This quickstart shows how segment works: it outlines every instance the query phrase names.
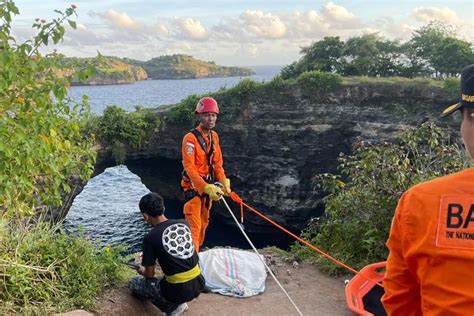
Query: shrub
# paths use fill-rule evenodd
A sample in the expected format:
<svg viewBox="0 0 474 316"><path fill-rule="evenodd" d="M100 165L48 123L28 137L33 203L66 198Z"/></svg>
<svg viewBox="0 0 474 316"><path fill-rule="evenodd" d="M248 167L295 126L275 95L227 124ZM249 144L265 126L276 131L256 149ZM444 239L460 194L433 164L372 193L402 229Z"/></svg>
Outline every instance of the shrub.
<svg viewBox="0 0 474 316"><path fill-rule="evenodd" d="M64 35L64 23L68 22L74 28L76 23L69 18L75 14L75 7L71 6L63 12L57 11L60 16L52 21L38 21L32 25L38 34L32 39L20 44L11 34L12 15L18 14L18 9L12 1L0 1L0 193L0 216L15 217L29 215L52 206L60 206L64 193L68 193L71 189L68 183L72 178L79 177L84 180L88 179L92 173L95 153L92 149L92 138L80 131L88 110L87 104L78 104L67 96L68 80L59 78L54 70L60 68L61 55L53 53L45 57L41 55L40 48L46 46L49 42L58 43Z"/></svg>
<svg viewBox="0 0 474 316"><path fill-rule="evenodd" d="M0 251L2 255L0 262L0 314L33 314L37 315L77 308L93 309L96 297L100 290L119 281L123 282L128 272L126 266L121 264L123 247L117 246L101 248L96 244L87 239L80 233L75 237L67 234L62 230L60 225L50 226L44 223L30 226L3 222L0 227Z"/></svg>
<svg viewBox="0 0 474 316"><path fill-rule="evenodd" d="M115 105L106 108L101 118L99 118L97 125L97 133L98 139L110 144L122 144L122 146L129 147L135 149L141 149L146 139L154 130L160 126L160 121L157 115L152 112L137 107L135 112L129 113L123 109Z"/></svg>
<svg viewBox="0 0 474 316"><path fill-rule="evenodd" d="M459 78L446 78L443 83L443 88L446 93L452 98L456 100L458 100L460 97L461 86Z"/></svg>
<svg viewBox="0 0 474 316"><path fill-rule="evenodd" d="M303 231L302 236L340 260L358 269L370 263L385 260L387 256L386 242L393 213L399 198L405 190L417 183L460 170L468 165L460 146L452 143L448 131L427 123L418 128L404 132L400 137L398 144L385 143L376 145L362 143L357 146L351 156L340 156L340 169L342 176L330 175L316 176L315 180L329 194L325 199L325 214L320 220ZM317 254L296 244L291 250L299 256L320 263L324 269L333 272L340 272L339 268Z"/></svg>
<svg viewBox="0 0 474 316"><path fill-rule="evenodd" d="M285 80L293 78L297 78L300 73L297 68L298 68L298 62L293 62L293 63L286 66L282 68L280 72L280 76Z"/></svg>
<svg viewBox="0 0 474 316"><path fill-rule="evenodd" d="M167 115L166 120L171 123L178 124L187 124L191 125L194 120L194 112L196 105L200 98L200 96L194 94L188 96L177 105L170 110Z"/></svg>
<svg viewBox="0 0 474 316"><path fill-rule="evenodd" d="M260 84L251 79L246 78L239 81L239 83L234 87L230 90L235 93L241 97L244 97L256 92L257 90L262 84Z"/></svg>
<svg viewBox="0 0 474 316"><path fill-rule="evenodd" d="M342 82L341 76L335 74L317 71L308 71L304 72L298 77L297 82L300 86L303 93L310 96L333 92L337 90L340 86Z"/></svg>

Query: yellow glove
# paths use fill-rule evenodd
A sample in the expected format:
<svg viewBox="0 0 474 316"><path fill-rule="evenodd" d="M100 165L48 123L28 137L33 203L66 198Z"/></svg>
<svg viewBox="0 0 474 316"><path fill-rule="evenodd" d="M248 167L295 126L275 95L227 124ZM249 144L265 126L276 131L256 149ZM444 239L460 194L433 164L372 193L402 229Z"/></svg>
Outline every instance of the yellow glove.
<svg viewBox="0 0 474 316"><path fill-rule="evenodd" d="M223 186L223 191L225 196L230 196L228 195L232 192L231 190L230 183L230 179L227 179L227 178L220 181L219 181Z"/></svg>
<svg viewBox="0 0 474 316"><path fill-rule="evenodd" d="M204 193L205 193L214 201L215 201L219 200L222 195L224 195L224 192L220 188L213 184L207 184L204 188Z"/></svg>

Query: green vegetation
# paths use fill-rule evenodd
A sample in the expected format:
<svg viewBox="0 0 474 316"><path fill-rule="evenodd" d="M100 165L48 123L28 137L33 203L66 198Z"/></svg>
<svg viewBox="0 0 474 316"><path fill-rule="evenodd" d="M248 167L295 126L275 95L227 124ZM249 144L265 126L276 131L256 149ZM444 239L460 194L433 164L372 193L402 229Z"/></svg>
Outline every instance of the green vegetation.
<svg viewBox="0 0 474 316"><path fill-rule="evenodd" d="M43 58L39 51L40 46L48 44L50 40L56 43L60 41L64 33L63 22L75 23L69 18L76 13L74 8L70 7L56 19L49 22L38 21L32 25L38 32L34 39L18 44L10 33L12 16L19 13L12 1L2 1L0 5L0 98L0 176L0 214L4 217L15 217L33 214L48 207L61 205L63 193L68 193L71 189L68 183L72 178L79 177L84 180L89 178L93 171L94 153L92 149L92 136L81 134L81 128L88 109L87 104L77 104L67 96L67 81L56 76L51 70L56 68L59 58L55 53Z"/></svg>
<svg viewBox="0 0 474 316"><path fill-rule="evenodd" d="M302 73L297 79L298 84L301 86L302 92L308 96L312 96L317 97L327 93L335 92L340 86L342 82L342 78L338 75L326 72L314 71L308 71Z"/></svg>
<svg viewBox="0 0 474 316"><path fill-rule="evenodd" d="M395 87L398 89L417 89L419 95L429 95L435 89L443 90L453 101L459 99L460 81L458 78L448 78L441 80L432 78L422 77L411 78L403 77L378 77L358 76L356 77L342 77L343 84L347 85L356 84L358 85L363 84L376 86L376 89L383 89L383 87ZM457 81L457 90L451 85ZM447 82L451 82L450 86Z"/></svg>
<svg viewBox="0 0 474 316"><path fill-rule="evenodd" d="M461 89L460 79L458 78L447 78L443 83L443 88L444 90L449 96L455 100L459 99L459 92Z"/></svg>
<svg viewBox="0 0 474 316"><path fill-rule="evenodd" d="M352 155L339 157L341 177L329 174L316 176L315 181L318 185L317 189L330 193L325 199L325 214L320 220L303 231L302 237L326 251L338 259L358 269L370 263L386 260L388 254L385 245L396 204L402 193L415 184L463 169L467 166L467 159L461 159L466 156L458 144L453 144L448 131L431 124L424 124L418 128L404 132L400 137L398 145L386 143L375 145L361 143L357 144ZM325 269L331 272L341 272L340 268L306 247L295 245L291 250L298 256L318 263Z"/></svg>
<svg viewBox="0 0 474 316"><path fill-rule="evenodd" d="M248 95L256 92L258 88L263 85L260 83L258 83L250 79L242 79L244 80L240 80L233 90L234 91L241 97L248 96Z"/></svg>
<svg viewBox="0 0 474 316"><path fill-rule="evenodd" d="M438 78L457 77L464 66L474 63L474 47L470 42L457 38L455 32L447 25L437 22L433 22L414 31L410 40L404 43L388 40L377 34L369 34L353 37L344 42L338 37L327 37L306 47L302 48L301 52L302 56L300 60L289 65L282 69L281 73L282 79L296 78L302 73L308 71L320 71L336 73L345 76L361 76L384 77L398 76L411 78L416 77L433 77Z"/></svg>
<svg viewBox="0 0 474 316"><path fill-rule="evenodd" d="M90 309L94 307L96 296L99 291L118 282L124 282L129 272L126 266L119 263L122 259L120 253L123 249L119 247L106 247L101 249L95 244L80 234L74 237L67 234L58 226L52 227L44 223L30 226L21 226L1 222L0 227L0 274L0 314L22 314L45 315L54 312L65 311L76 308Z"/></svg>
<svg viewBox="0 0 474 316"><path fill-rule="evenodd" d="M330 93L336 93L343 85L364 84L370 84L386 86L407 87L415 87L423 91L426 89L442 89L451 97L455 100L459 98L459 79L455 78L448 78L443 81L427 78L383 77L374 77L362 76L342 77L336 74L318 71L308 71L302 73L295 78L284 79L284 75L279 75L269 82L256 82L250 79L243 79L234 87L227 89L223 88L214 93L207 93L200 95L191 95L169 110L166 114L165 120L172 124L187 124L191 126L194 120L194 111L197 101L204 96L211 95L217 100L220 105L221 109L227 113L231 112L235 113L239 111L242 103L251 97L255 99L261 95L265 97L278 95L280 99L285 97L285 91L299 89L306 98L318 97Z"/></svg>
<svg viewBox="0 0 474 316"><path fill-rule="evenodd" d="M147 75L144 69L138 66L130 65L123 62L118 57L107 57L99 55L94 58L81 58L73 57L63 58L61 61L61 69L57 70L60 77L67 77L70 81L72 85L87 84L107 84L130 83L140 80L147 80ZM89 70L90 72L88 77L84 78L78 75L85 70Z"/></svg>
<svg viewBox="0 0 474 316"><path fill-rule="evenodd" d="M116 105L107 107L102 117L95 117L89 127L88 131L96 134L99 140L112 146L112 154L115 160L118 164L122 164L125 160L127 149L140 149L145 144L145 140L149 138L152 132L160 126L160 118L150 109L145 109L137 107L135 112L129 113Z"/></svg>
<svg viewBox="0 0 474 316"><path fill-rule="evenodd" d="M294 255L289 251L284 250L275 246L268 246L260 250L263 253L267 253L275 255L280 257L284 259L285 260L292 260L294 259Z"/></svg>
<svg viewBox="0 0 474 316"><path fill-rule="evenodd" d="M414 78L400 77L380 77L358 76L351 77L342 77L342 84L370 84L389 85L412 86L423 86L439 88L444 88L443 81L442 81L431 78L418 77ZM459 79L453 78L448 78L444 81L453 80L460 82ZM459 97L459 89L457 95Z"/></svg>
<svg viewBox="0 0 474 316"><path fill-rule="evenodd" d="M194 119L194 112L197 103L201 96L195 95L190 95L169 111L167 115L166 120L171 123L178 124L184 123L184 124L188 123L192 123Z"/></svg>
<svg viewBox="0 0 474 316"><path fill-rule="evenodd" d="M214 62L207 62L193 58L194 57L187 55L177 54L175 55L167 55L154 58L148 61L142 61L124 58L123 61L130 64L142 67L145 69L149 77L153 79L186 79L210 77L244 76L249 76L255 73L249 68L217 66Z"/></svg>
<svg viewBox="0 0 474 316"><path fill-rule="evenodd" d="M54 53L42 57L39 48L51 42L55 44L62 40L65 30L63 24L68 23L74 28L76 23L70 18L76 14L74 4L63 12L56 9L59 17L50 21L38 20L32 25L37 33L33 39L19 44L11 34L11 22L13 16L20 13L12 1L0 1L0 171L0 282L0 315L27 314L41 315L77 307L88 308L92 306L98 292L106 286L118 280L124 269L120 264L119 248L100 248L82 236L69 236L57 226L35 221L51 208L60 206L64 197L71 191L69 181L79 178L86 181L92 174L95 153L92 149L93 136L82 131L88 115L87 97L83 98L83 104L76 103L67 96L68 81L58 77L55 70L60 68L61 56Z"/></svg>
<svg viewBox="0 0 474 316"><path fill-rule="evenodd" d="M262 87L270 87L271 83L259 83L249 79L243 79L235 86L229 89L221 88L217 93L207 93L200 95L191 95L169 110L166 116L166 121L172 124L187 124L191 126L194 121L194 111L198 100L202 97L212 95L220 105L221 112L224 106L226 111L230 111L236 108L239 108L242 100L244 100L262 89Z"/></svg>

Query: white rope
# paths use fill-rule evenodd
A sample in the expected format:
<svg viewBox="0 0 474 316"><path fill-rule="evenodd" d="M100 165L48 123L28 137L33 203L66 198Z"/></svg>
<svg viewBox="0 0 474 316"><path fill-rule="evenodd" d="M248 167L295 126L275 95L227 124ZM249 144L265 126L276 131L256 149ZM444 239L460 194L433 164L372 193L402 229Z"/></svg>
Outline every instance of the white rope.
<svg viewBox="0 0 474 316"><path fill-rule="evenodd" d="M277 279L276 277L268 266L262 258L258 251L253 244L243 229L241 223L240 225L238 221L223 196L221 198L222 202L223 201L232 217L248 242L260 260L264 265L270 274L281 289L295 308L299 314L299 315L303 315L303 314L289 295Z"/></svg>

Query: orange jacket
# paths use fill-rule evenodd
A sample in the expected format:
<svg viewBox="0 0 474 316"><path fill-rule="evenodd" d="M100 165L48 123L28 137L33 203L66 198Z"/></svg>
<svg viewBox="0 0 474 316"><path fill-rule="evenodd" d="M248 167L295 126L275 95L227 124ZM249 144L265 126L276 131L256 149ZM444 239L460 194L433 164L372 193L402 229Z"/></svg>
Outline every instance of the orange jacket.
<svg viewBox="0 0 474 316"><path fill-rule="evenodd" d="M385 291L382 301L389 315L474 315L474 167L466 170L417 185L403 194L396 209L387 245L390 251L387 263L387 270L383 283Z"/></svg>
<svg viewBox="0 0 474 316"><path fill-rule="evenodd" d="M182 160L183 166L188 176L187 180L184 176L181 182L183 190L193 189L203 194L205 185L207 184L204 179L209 173L208 159L206 154L196 138L190 131L184 137L182 143ZM219 143L219 139L218 135L215 131L211 131L213 140L214 153L212 159L214 170L215 181L220 181L226 178L223 167L223 159L221 149ZM210 151L210 140L208 135L204 135L201 127L195 128L201 133L207 145L207 150Z"/></svg>

